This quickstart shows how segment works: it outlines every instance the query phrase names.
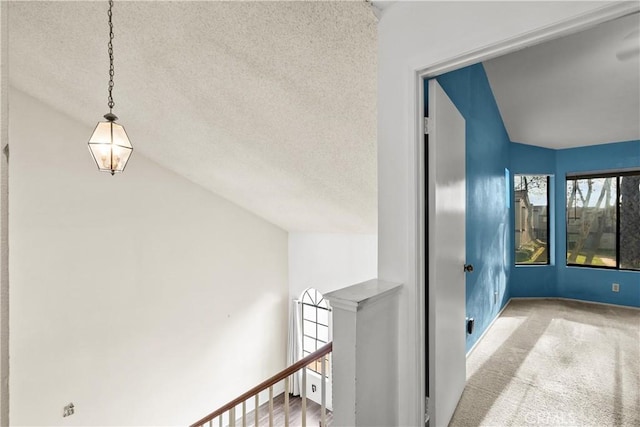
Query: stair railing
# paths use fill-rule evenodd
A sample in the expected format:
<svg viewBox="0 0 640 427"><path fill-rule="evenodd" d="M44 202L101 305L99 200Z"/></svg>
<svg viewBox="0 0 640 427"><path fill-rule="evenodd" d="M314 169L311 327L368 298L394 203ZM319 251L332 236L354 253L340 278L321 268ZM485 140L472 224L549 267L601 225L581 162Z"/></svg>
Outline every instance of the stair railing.
<svg viewBox="0 0 640 427"><path fill-rule="evenodd" d="M253 397L255 401L254 418L253 426L257 427L259 420L259 393L269 389L269 427L273 427L273 386L284 380L284 426L289 427L290 410L289 405L289 387L290 377L298 371L302 370L301 399L302 412L301 417L302 427L306 427L306 413L307 401L306 392L307 372L306 367L317 360L321 359L321 418L320 423L321 427L326 427L326 355L332 352L332 341L319 349L263 382L216 410L191 425L191 427L223 427L223 415L228 412L228 427L235 427L239 420L241 427L247 427L247 402ZM236 411L237 406L242 404L242 416L236 420Z"/></svg>

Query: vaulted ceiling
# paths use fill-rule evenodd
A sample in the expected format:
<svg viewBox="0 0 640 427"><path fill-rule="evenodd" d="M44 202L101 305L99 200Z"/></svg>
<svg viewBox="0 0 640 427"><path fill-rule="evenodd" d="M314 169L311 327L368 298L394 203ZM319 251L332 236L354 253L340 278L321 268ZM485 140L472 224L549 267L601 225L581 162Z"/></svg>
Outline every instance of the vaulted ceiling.
<svg viewBox="0 0 640 427"><path fill-rule="evenodd" d="M376 142L376 19L369 4L363 1L343 2L117 2L114 11L116 69L115 112L127 129L136 151L129 167L135 168L135 156L140 154L289 231L348 232L375 232L377 223ZM616 56L638 23L638 14L484 63L511 141L556 148L640 139L640 112L639 63L636 57L621 62ZM10 84L87 125L87 136L105 112L108 63L106 1L92 2L11 2L9 11ZM399 2L374 2L377 8L398 7ZM77 141L79 150L86 150L85 141Z"/></svg>
<svg viewBox="0 0 640 427"><path fill-rule="evenodd" d="M287 230L335 232L375 232L377 225L376 139L376 18L366 2L116 2L114 9L115 112L126 127L136 150L128 168L135 168L135 156L141 154L201 186L228 199ZM87 135L107 110L107 2L13 2L9 8L10 84L87 125ZM79 150L86 150L85 141L77 141Z"/></svg>
<svg viewBox="0 0 640 427"><path fill-rule="evenodd" d="M511 141L556 149L640 139L640 61L638 57L640 14L635 14L601 24L593 28L494 59L483 63Z"/></svg>

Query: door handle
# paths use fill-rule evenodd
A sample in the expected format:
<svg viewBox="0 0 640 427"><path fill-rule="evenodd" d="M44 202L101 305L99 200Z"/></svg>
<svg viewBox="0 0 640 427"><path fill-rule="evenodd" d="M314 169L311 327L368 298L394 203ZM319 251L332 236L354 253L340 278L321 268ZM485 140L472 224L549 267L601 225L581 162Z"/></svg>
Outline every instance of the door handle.
<svg viewBox="0 0 640 427"><path fill-rule="evenodd" d="M469 273L473 272L474 268L473 265L469 264L465 264L463 268L464 272L468 272Z"/></svg>

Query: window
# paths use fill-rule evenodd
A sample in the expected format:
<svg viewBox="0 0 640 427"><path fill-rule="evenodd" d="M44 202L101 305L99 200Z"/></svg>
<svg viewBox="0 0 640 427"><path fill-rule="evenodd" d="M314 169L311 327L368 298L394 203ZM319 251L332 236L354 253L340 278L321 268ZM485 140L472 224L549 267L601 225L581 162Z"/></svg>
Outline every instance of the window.
<svg viewBox="0 0 640 427"><path fill-rule="evenodd" d="M636 270L640 270L640 171L616 173L567 177L567 265Z"/></svg>
<svg viewBox="0 0 640 427"><path fill-rule="evenodd" d="M326 301L321 293L311 287L304 292L301 300L302 308L302 342L303 358L319 349L330 341L330 333L329 324L330 310ZM321 375L321 360L319 359L307 365L307 368ZM326 367L325 374L328 378L329 368L329 360L328 355L325 357Z"/></svg>
<svg viewBox="0 0 640 427"><path fill-rule="evenodd" d="M548 246L549 236L549 195L548 191L549 183L549 176L543 175L514 175L515 230L515 259L517 265L544 265L549 264L549 250Z"/></svg>

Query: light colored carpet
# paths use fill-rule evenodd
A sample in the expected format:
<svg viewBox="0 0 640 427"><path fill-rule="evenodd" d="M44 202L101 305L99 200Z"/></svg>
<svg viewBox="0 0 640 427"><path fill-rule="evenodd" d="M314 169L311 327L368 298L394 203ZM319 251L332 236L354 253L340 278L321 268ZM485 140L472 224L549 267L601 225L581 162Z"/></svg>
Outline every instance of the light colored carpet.
<svg viewBox="0 0 640 427"><path fill-rule="evenodd" d="M467 360L467 385L450 425L457 427L494 426L640 426L640 310L560 300L512 300L487 334Z"/></svg>

